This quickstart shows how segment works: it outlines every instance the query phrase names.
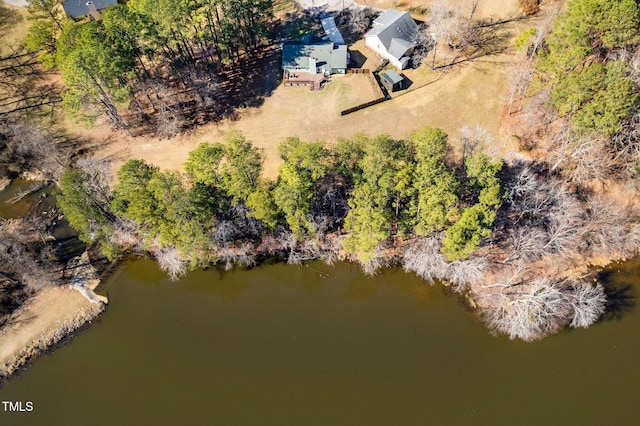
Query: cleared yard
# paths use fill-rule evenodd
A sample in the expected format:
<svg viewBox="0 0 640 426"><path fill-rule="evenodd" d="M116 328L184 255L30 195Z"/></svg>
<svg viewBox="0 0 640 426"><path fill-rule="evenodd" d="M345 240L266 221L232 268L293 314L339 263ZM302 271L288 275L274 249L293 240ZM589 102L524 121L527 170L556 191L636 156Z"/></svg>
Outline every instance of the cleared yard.
<svg viewBox="0 0 640 426"><path fill-rule="evenodd" d="M242 131L255 145L263 149L266 156L265 175L275 178L280 161L276 148L286 137L297 136L306 141L324 141L331 144L360 132L372 135L385 133L397 138L404 137L410 132L428 125L439 127L449 133L454 146L461 126L483 126L492 134L503 152L510 150L509 141L500 137L501 114L506 92L506 72L511 52L508 48L505 53L486 56L454 66L436 80L437 74L427 68L405 71L414 84L407 93L394 99L342 117L339 111L374 98L374 89L364 75L335 76L323 91L311 92L306 87L285 87L281 85L272 92L260 107L240 109L237 119L203 126L171 140L161 140L149 137L130 138L101 129L81 129L77 131L93 141L99 155L111 158L114 170L130 158L140 158L166 169L181 170L189 152L203 141L220 141L225 133L234 130ZM510 18L516 9L517 0L504 1L484 1L483 14L490 15L497 11L505 12L501 17ZM526 19L509 23L500 30L508 34L507 47L512 44L511 39L533 23Z"/></svg>

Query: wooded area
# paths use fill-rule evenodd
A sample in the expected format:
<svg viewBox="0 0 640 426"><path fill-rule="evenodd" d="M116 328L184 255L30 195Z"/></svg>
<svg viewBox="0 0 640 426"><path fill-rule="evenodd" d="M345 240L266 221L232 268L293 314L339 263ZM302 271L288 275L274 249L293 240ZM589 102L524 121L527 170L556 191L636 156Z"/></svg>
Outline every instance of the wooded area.
<svg viewBox="0 0 640 426"><path fill-rule="evenodd" d="M87 243L99 245L109 260L131 253L151 253L174 280L191 269L217 264L250 266L271 255L295 264L309 259L357 261L368 275L387 265L400 265L428 281L443 280L470 298L491 328L529 342L567 326L585 327L600 318L607 302L605 289L585 272L585 266L636 255L640 244L640 224L637 204L640 151L639 139L640 13L634 0L571 0L562 14L558 2L526 2L520 2L526 14L542 13L536 26L517 37L507 83L504 131L518 140L521 152L506 161L491 154L493 141L481 128L462 128L457 142L462 152L452 153L448 134L429 126L401 138L358 134L331 145L289 137L278 147L282 163L276 180L265 179L261 171L265 155L239 132L228 132L223 143L204 143L191 153L183 172L162 170L141 160L130 159L119 171L113 188L107 160L71 153L57 144L20 144L19 132L38 132L8 121L2 154L23 159L59 183L58 207ZM218 114L217 101L222 95L218 72L257 53L271 23L271 3L236 0L224 3L133 0L105 11L101 22L71 22L53 12L52 1L31 2L33 25L26 45L36 48L43 65L59 67L65 84L61 102L81 119L94 120L103 115L122 131L131 132L143 122L155 122L155 133L166 138L180 131L191 112ZM497 38L491 23L474 20L474 1L470 10L440 0L430 10L428 26L423 28L425 66L451 66L491 52ZM24 57L26 68L33 55Z"/></svg>

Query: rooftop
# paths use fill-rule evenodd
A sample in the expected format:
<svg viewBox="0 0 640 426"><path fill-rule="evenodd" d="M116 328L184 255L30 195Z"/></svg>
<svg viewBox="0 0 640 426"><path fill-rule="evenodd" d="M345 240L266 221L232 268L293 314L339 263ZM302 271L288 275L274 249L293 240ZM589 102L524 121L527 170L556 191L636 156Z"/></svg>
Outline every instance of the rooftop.
<svg viewBox="0 0 640 426"><path fill-rule="evenodd" d="M90 12L87 4L89 0L66 0L68 1L63 2L62 4L66 14L73 18L79 18L83 16L88 15ZM116 5L118 0L90 0L93 3L97 10L101 10L111 5Z"/></svg>
<svg viewBox="0 0 640 426"><path fill-rule="evenodd" d="M416 41L418 34L418 28L415 22L408 12L403 12L393 9L389 9L374 21L373 27L366 35L366 37L377 37L382 43L389 53L391 55L399 59L410 49L416 45Z"/></svg>
<svg viewBox="0 0 640 426"><path fill-rule="evenodd" d="M328 65L328 68L347 68L347 47L344 45L335 46L332 41L325 42L310 44L305 44L298 42L286 42L283 46L282 61L283 67L296 68L309 68L309 62L310 58L315 58L317 66Z"/></svg>
<svg viewBox="0 0 640 426"><path fill-rule="evenodd" d="M398 83L399 82L403 80L403 77L393 70L389 70L382 74L382 78L383 78L388 82L392 84Z"/></svg>

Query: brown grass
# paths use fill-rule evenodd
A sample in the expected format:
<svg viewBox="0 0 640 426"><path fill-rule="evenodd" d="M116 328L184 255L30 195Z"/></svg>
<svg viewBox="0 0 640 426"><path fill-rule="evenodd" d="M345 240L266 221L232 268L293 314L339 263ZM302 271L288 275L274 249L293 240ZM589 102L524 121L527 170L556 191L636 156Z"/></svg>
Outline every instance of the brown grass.
<svg viewBox="0 0 640 426"><path fill-rule="evenodd" d="M5 55L22 42L26 36L29 24L26 18L27 14L26 9L22 7L11 6L0 1L0 55Z"/></svg>
<svg viewBox="0 0 640 426"><path fill-rule="evenodd" d="M166 169L181 170L190 152L202 141L221 141L226 132L240 130L257 146L263 149L266 156L265 175L274 178L277 174L277 168L280 162L276 147L288 136L297 136L306 141L323 141L333 145L339 138L350 137L360 132L372 135L385 133L397 138L403 138L410 132L428 125L439 127L449 133L454 144L460 128L464 126L482 126L488 129L500 144L507 143L500 140L500 121L505 92L505 74L511 52L482 57L456 66L440 76L426 67L416 70L405 70L406 74L414 83L409 90L395 95L394 99L343 117L338 114L341 110L368 100L374 94L365 76L359 75L336 76L324 91L310 92L307 88L279 86L265 98L261 106L241 109L236 118L198 127L171 140L162 140L152 137L129 138L119 133L113 133L102 125L92 129L83 129L72 125L74 134L93 141L97 154L111 159L114 171L129 158L140 158ZM501 1L482 1L478 14L506 19L512 17L513 10L517 10L517 0ZM511 39L531 24L524 20L507 24L500 30L508 32ZM363 66L374 69L377 59L360 42L352 46L370 58ZM265 70L265 72L281 72L278 70ZM509 151L512 147L508 146L502 151Z"/></svg>

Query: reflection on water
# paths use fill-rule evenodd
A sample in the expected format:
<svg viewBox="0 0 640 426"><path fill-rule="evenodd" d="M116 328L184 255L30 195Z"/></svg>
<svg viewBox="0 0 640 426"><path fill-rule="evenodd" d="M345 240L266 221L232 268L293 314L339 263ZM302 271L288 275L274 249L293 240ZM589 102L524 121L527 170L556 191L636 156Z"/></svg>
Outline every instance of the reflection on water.
<svg viewBox="0 0 640 426"><path fill-rule="evenodd" d="M640 260L636 260L621 264L617 264L610 267L603 271L599 275L599 279L605 286L605 290L607 297L607 309L601 320L603 321L623 319L626 315L632 313L637 303L636 298L637 285L639 278L637 273L640 269Z"/></svg>
<svg viewBox="0 0 640 426"><path fill-rule="evenodd" d="M66 347L37 360L22 376L10 381L0 391L0 400L34 401L35 411L27 414L0 413L1 425L219 424L224 425L381 425L540 424L636 425L640 409L637 401L640 379L640 316L634 302L625 304L612 321L603 321L587 330L572 330L531 345L491 336L473 314L459 308L455 298L444 295L442 287L432 287L396 269L370 279L346 263L330 267L314 262L307 266L267 265L246 271L196 271L177 283L169 282L150 260L128 262L104 289L112 302L100 320ZM638 263L629 263L604 273L610 289L630 288L621 292L627 302L636 299Z"/></svg>
<svg viewBox="0 0 640 426"><path fill-rule="evenodd" d="M43 182L31 181L20 178L12 179L10 184L0 192L0 218L6 218L8 219L21 217L29 213L38 203L43 204L40 210L45 210L52 207L55 203L51 196L47 199L43 198L43 194L50 195L52 188L51 186L43 186ZM16 201L15 198L22 193L33 189L37 189Z"/></svg>

